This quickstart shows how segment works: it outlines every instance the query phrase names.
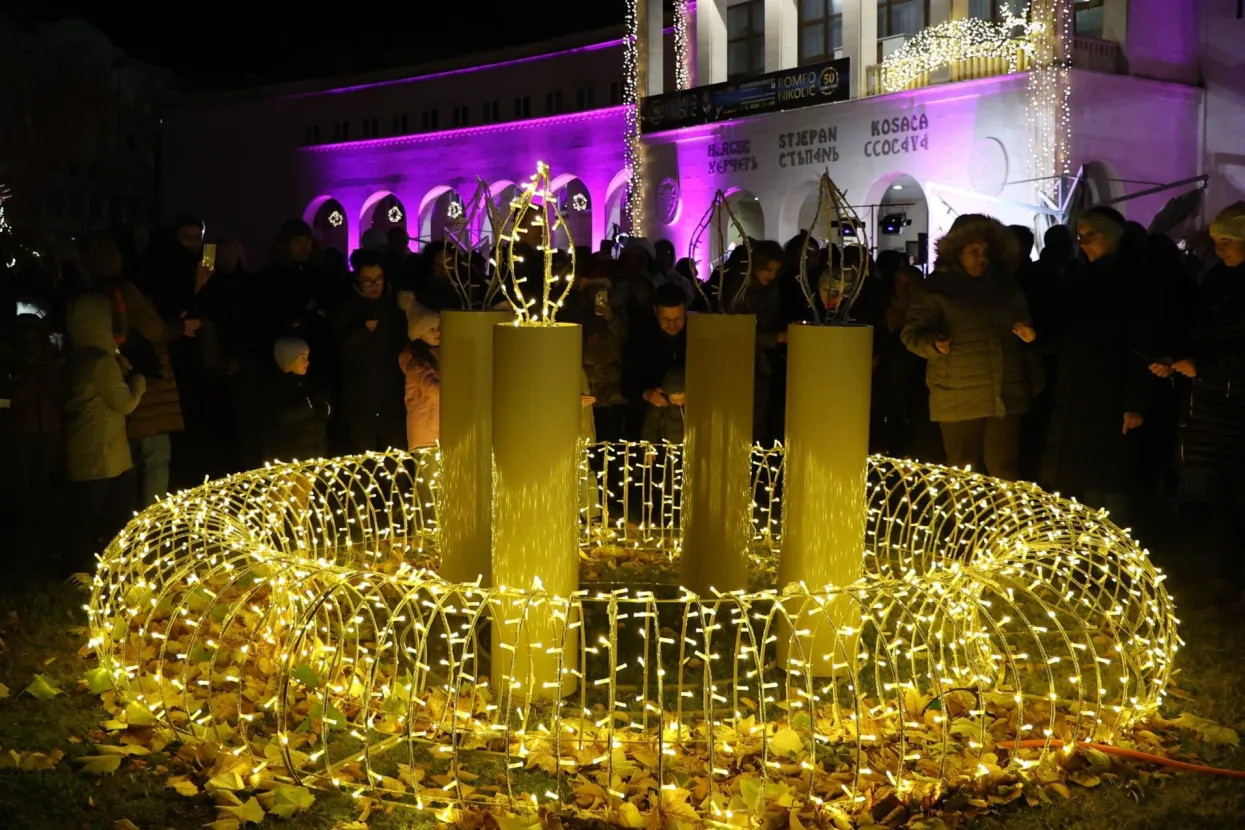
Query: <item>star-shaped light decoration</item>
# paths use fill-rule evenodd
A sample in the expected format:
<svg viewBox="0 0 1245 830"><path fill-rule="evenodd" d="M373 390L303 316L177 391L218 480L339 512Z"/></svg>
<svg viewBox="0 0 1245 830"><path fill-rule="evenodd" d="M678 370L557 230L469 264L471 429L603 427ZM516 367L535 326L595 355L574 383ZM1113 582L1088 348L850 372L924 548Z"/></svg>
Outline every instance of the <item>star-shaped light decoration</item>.
<svg viewBox="0 0 1245 830"><path fill-rule="evenodd" d="M327 220L330 225L335 228L341 227L344 221L344 216L340 211L334 210L328 216Z"/></svg>
<svg viewBox="0 0 1245 830"><path fill-rule="evenodd" d="M401 221L404 215L400 207L393 205L388 212L388 221L395 224Z"/></svg>
<svg viewBox="0 0 1245 830"><path fill-rule="evenodd" d="M588 200L586 195L582 193L575 193L571 200L571 208L579 213L588 209Z"/></svg>

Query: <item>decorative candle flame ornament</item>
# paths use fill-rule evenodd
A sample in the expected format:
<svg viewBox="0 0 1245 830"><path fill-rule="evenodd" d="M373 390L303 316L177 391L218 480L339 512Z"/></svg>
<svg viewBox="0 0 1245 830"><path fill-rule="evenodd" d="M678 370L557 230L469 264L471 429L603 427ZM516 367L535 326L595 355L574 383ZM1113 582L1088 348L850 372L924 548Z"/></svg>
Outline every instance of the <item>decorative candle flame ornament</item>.
<svg viewBox="0 0 1245 830"><path fill-rule="evenodd" d="M552 191L549 167L543 162L537 162L537 170L512 204L498 236L498 252L495 258L498 274L497 284L491 287L485 303L489 308L494 294L499 291L514 309L516 325L534 323L551 324L556 322L556 313L572 286L575 267L574 242ZM555 255L554 240L559 229L567 234L569 265L564 273L555 273L554 259ZM538 262L528 262L528 257L540 257Z"/></svg>
<svg viewBox="0 0 1245 830"><path fill-rule="evenodd" d="M694 280L695 287L711 311L730 314L745 295L752 268L752 241L747 234L740 220L731 207L723 191L717 190L710 206L695 228L689 250L689 258L695 260L702 239L707 231L713 233L716 250L722 255L719 262L710 262L710 268L718 267L724 270L727 259L726 234L727 223L734 227L739 235L746 254L745 270L737 294L728 298L722 295L726 281L724 277L718 281L716 294L712 298L707 295L700 280Z"/></svg>
<svg viewBox="0 0 1245 830"><path fill-rule="evenodd" d="M846 196L831 180L827 170L819 179L817 202L813 218L800 251L800 265L797 280L802 290L815 322L845 324L868 276L870 250L866 226L847 201ZM833 238L836 227L842 234L838 265L830 261L825 272L817 274L817 283L810 283L808 271L810 247L816 238L826 242ZM823 278L830 281L824 319L816 299ZM851 234L841 231L851 227Z"/></svg>

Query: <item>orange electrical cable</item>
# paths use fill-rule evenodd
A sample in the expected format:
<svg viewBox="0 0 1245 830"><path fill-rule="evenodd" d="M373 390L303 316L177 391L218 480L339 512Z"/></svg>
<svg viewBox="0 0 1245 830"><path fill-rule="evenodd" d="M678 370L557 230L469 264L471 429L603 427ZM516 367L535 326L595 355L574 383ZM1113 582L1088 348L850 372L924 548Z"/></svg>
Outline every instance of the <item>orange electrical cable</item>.
<svg viewBox="0 0 1245 830"><path fill-rule="evenodd" d="M1114 746L1081 741L1076 741L1076 746L1093 748L1104 753L1152 764L1197 772L1245 779L1245 771L1219 768L1193 764L1139 751ZM1066 745L1064 741L1052 738L1048 740L1044 739L1034 739L1019 741L1001 742L997 744L997 748L1010 750L1028 748L1041 748L1046 746L1061 747Z"/></svg>

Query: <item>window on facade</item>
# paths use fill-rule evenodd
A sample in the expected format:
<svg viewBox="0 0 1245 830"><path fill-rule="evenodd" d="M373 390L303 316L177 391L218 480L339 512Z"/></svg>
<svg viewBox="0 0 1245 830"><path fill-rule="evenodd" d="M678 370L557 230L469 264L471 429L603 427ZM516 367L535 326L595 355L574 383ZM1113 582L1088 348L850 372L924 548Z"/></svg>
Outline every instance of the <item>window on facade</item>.
<svg viewBox="0 0 1245 830"><path fill-rule="evenodd" d="M453 108L452 123L452 127L464 127L469 125L469 109L467 105L462 105Z"/></svg>
<svg viewBox="0 0 1245 830"><path fill-rule="evenodd" d="M379 137L379 120L375 117L362 119L362 137L366 139Z"/></svg>
<svg viewBox="0 0 1245 830"><path fill-rule="evenodd" d="M577 89L576 98L576 108L579 110L595 109L595 87L590 86L588 87L581 87Z"/></svg>
<svg viewBox="0 0 1245 830"><path fill-rule="evenodd" d="M1074 4L1074 27L1075 35L1085 37L1102 39L1103 35L1103 0L1078 0Z"/></svg>
<svg viewBox="0 0 1245 830"><path fill-rule="evenodd" d="M764 0L746 0L746 2L729 7L727 25L728 34L727 73L729 79L746 78L764 72Z"/></svg>
<svg viewBox="0 0 1245 830"><path fill-rule="evenodd" d="M426 110L421 113L421 128L425 131L437 130L439 127L439 110Z"/></svg>
<svg viewBox="0 0 1245 830"><path fill-rule="evenodd" d="M310 125L305 128L305 143L309 145L318 144L320 140L319 137L319 125Z"/></svg>
<svg viewBox="0 0 1245 830"><path fill-rule="evenodd" d="M616 106L622 103L621 90L621 81L610 81L609 101L611 106Z"/></svg>
<svg viewBox="0 0 1245 830"><path fill-rule="evenodd" d="M1023 17L1028 4L1027 0L969 0L969 17L995 22L1002 22L1007 11L1014 17Z"/></svg>
<svg viewBox="0 0 1245 830"><path fill-rule="evenodd" d="M395 135L402 135L409 132L409 128L408 115L404 113L393 115L392 124L392 133Z"/></svg>
<svg viewBox="0 0 1245 830"><path fill-rule="evenodd" d="M546 94L545 103L545 115L550 115L557 114L562 112L562 94L560 91L552 92Z"/></svg>
<svg viewBox="0 0 1245 830"><path fill-rule="evenodd" d="M914 35L927 26L929 16L928 11L928 0L877 0L878 23L877 30L879 38L901 35Z"/></svg>
<svg viewBox="0 0 1245 830"><path fill-rule="evenodd" d="M349 141L350 134L349 121L339 121L334 123L334 142Z"/></svg>
<svg viewBox="0 0 1245 830"><path fill-rule="evenodd" d="M842 26L843 0L800 0L799 13L799 64L804 65L833 59L835 50L842 48Z"/></svg>
<svg viewBox="0 0 1245 830"><path fill-rule="evenodd" d="M482 123L495 123L500 121L499 108L499 101L492 101L486 102L482 105Z"/></svg>
<svg viewBox="0 0 1245 830"><path fill-rule="evenodd" d="M515 97L513 104L514 106L514 119L530 117L531 113L531 101L530 96Z"/></svg>

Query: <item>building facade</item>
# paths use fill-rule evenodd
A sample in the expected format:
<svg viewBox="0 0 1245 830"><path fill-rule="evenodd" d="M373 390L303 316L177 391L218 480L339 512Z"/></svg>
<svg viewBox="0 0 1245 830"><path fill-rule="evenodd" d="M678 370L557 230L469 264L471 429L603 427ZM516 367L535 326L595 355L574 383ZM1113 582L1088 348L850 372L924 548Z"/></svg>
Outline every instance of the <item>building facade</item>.
<svg viewBox="0 0 1245 830"><path fill-rule="evenodd" d="M35 239L68 248L87 231L108 223L154 221L158 218L160 126L155 104L172 83L172 74L134 59L112 43L99 29L80 19L68 18L29 29L0 20L8 81L1 95L11 118L0 141L6 183L15 190L14 224L31 230Z"/></svg>
<svg viewBox="0 0 1245 830"><path fill-rule="evenodd" d="M1229 0L1034 0L1034 10L1015 0L704 0L688 3L683 48L676 48L676 21L659 17L660 0L639 0L648 13L638 40L643 106L678 98L675 78L687 77L695 100L720 95L736 103L764 85L801 84L811 67L836 67L834 95L730 112L730 105L676 126L646 123L642 140L643 234L668 238L706 264L721 254L711 233L697 243L695 230L720 190L750 235L784 240L812 224L818 178L825 170L846 193L876 247L906 249L937 238L961 213L984 212L1036 230L1066 218L1071 201L1113 203L1130 218L1147 224L1169 199L1207 178L1203 215L1245 196L1239 136L1245 123L1245 22ZM284 219L297 214L313 224L325 244L353 249L369 230L402 226L415 238L432 239L461 228L481 180L500 205L542 160L550 165L576 244L597 246L623 225L629 184L624 31L616 30L335 85L305 84L178 101L164 116L164 209L202 213L212 234L237 235L258 255ZM1066 16L1046 64L1020 40L1037 10L1055 8ZM970 51L982 25L1008 34L988 56ZM487 219L477 218L467 235L484 241L492 234ZM898 61L924 49L920 71ZM960 54L929 43L969 44Z"/></svg>

